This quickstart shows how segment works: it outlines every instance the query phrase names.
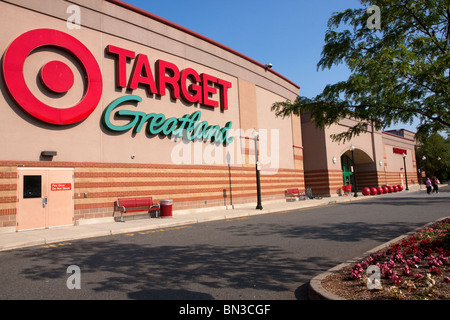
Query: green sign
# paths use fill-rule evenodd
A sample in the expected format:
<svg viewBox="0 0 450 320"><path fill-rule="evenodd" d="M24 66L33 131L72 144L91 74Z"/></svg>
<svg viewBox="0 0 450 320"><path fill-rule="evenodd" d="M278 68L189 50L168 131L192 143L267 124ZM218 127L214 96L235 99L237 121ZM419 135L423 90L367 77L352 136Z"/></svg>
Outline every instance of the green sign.
<svg viewBox="0 0 450 320"><path fill-rule="evenodd" d="M135 133L139 133L146 123L146 132L152 135L156 135L160 134L180 138L184 135L189 140L197 140L212 141L224 143L233 143L234 137L228 137L232 122L227 122L223 128L217 125L209 125L207 121L200 121L201 116L201 112L197 111L191 114L187 114L179 118L172 117L167 119L164 114L146 113L140 111L126 110L119 110L113 114L119 118L122 117L130 122L119 126L111 123L110 118L114 110L122 104L126 102L141 102L142 98L136 95L129 95L118 98L110 103L103 113L102 120L104 126L110 130L118 132L127 131L133 128Z"/></svg>

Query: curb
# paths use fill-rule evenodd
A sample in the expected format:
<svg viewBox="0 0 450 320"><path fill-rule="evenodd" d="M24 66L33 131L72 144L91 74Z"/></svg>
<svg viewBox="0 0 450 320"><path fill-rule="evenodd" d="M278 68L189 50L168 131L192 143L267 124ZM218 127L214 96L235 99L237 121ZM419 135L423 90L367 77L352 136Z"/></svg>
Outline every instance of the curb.
<svg viewBox="0 0 450 320"><path fill-rule="evenodd" d="M340 270L345 267L359 262L371 254L390 246L392 244L398 242L404 238L412 235L427 226L442 220L450 218L450 216L447 216L434 221L417 228L403 235L397 237L374 248L370 250L355 258L353 258L330 269L316 276L310 280L308 287L308 298L311 300L346 300L345 298L341 297L330 292L324 288L321 284L322 280L328 276L339 271Z"/></svg>
<svg viewBox="0 0 450 320"><path fill-rule="evenodd" d="M368 197L358 196L358 198L348 197L333 197L314 200L314 199L299 202L300 205L295 207L282 207L282 200L269 201L269 203L277 203L278 205L274 207L270 207L260 210L255 210L247 204L235 205L234 210L229 210L228 206L222 213L210 214L218 208L187 210L181 210L173 218L173 220L163 222L152 221L152 223L139 224L137 219L136 224L124 225L116 224L119 222L108 222L108 221L96 223L85 221L75 226L60 227L53 229L48 229L44 232L37 230L36 234L34 231L19 233L10 231L0 232L0 252L27 247L52 244L53 243L90 238L137 232L148 230L171 227L230 219L241 217L259 215L298 210L317 208L330 205L350 203L367 200L371 198L377 198L382 195L375 195ZM415 192L420 190L412 190L409 192ZM220 212L225 208L219 208ZM191 218L191 214L196 215Z"/></svg>
<svg viewBox="0 0 450 320"><path fill-rule="evenodd" d="M194 210L182 211L165 221L161 221L151 220L153 223L142 223L142 220L131 220L129 224L123 224L107 220L96 223L88 220L74 226L61 227L55 228L26 231L18 233L15 228L0 233L0 252L5 251L29 247L47 245L61 242L129 233L165 228L209 222L275 213L286 211L316 208L332 204L353 202L368 199L361 197L356 199L350 198L336 200L328 199L317 201L311 200L311 202L300 202L301 206L288 208L281 206L259 210L250 209L247 205L240 205L236 206L235 210L228 210L218 214L211 214L214 208ZM196 214L193 218L188 214ZM284 202L279 201L281 205Z"/></svg>

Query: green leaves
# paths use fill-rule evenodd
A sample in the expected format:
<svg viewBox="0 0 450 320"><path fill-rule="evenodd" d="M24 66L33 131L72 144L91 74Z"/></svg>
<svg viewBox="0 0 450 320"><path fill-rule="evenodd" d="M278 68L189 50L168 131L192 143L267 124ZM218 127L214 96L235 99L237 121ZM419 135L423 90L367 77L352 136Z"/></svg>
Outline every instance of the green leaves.
<svg viewBox="0 0 450 320"><path fill-rule="evenodd" d="M286 116L290 114L311 113L313 121L320 127L330 125L345 117L357 118L363 122L336 138L340 139L349 138L359 133L374 121L378 129L399 122L412 122L414 118L419 118L422 126L421 130L436 132L450 127L449 107L450 103L450 0L428 0L402 1L380 0L369 1L361 0L363 8L349 9L335 14L329 19L322 56L317 65L318 69L328 69L342 63L347 65L352 73L348 80L328 85L324 88L323 92L314 98L299 97L294 103L275 103L272 108L278 116ZM381 31L369 29L366 23L370 15L365 10L370 4L379 6L381 13Z"/></svg>
<svg viewBox="0 0 450 320"><path fill-rule="evenodd" d="M421 143L419 147L416 151L417 167L426 172L430 176L437 176L444 181L450 177L450 172L447 171L450 166L450 139L444 139L440 134L433 134L430 136L419 136Z"/></svg>

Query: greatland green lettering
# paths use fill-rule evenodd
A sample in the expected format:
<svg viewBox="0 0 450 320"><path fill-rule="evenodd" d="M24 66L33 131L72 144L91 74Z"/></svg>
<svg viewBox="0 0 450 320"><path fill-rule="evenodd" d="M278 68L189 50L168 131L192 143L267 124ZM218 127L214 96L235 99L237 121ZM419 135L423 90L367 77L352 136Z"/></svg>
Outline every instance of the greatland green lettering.
<svg viewBox="0 0 450 320"><path fill-rule="evenodd" d="M227 122L223 128L218 125L208 125L207 121L200 121L201 116L201 112L197 111L191 114L187 114L179 118L172 117L166 119L165 114L145 113L140 111L124 110L118 110L113 114L118 118L123 117L130 122L122 125L111 124L110 118L114 110L122 104L128 102L134 102L138 103L142 101L142 98L136 95L127 95L116 99L110 103L103 113L102 120L104 126L113 131L119 132L133 129L136 134L140 132L145 123L147 123L146 129L149 134L154 135L161 134L174 137L181 137L184 135L189 140L200 140L225 143L232 143L235 137L228 137L232 122Z"/></svg>

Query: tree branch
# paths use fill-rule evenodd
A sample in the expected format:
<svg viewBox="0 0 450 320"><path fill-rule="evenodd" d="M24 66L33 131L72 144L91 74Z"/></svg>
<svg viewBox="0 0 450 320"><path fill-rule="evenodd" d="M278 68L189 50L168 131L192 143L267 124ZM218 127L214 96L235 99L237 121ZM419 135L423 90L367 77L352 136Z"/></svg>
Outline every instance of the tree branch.
<svg viewBox="0 0 450 320"><path fill-rule="evenodd" d="M413 11L408 8L407 9L406 3L402 5L411 15L417 22L422 28L424 33L428 35L433 42L443 54L447 53L445 49L441 47L434 34L430 33L430 32L420 19L415 15Z"/></svg>

